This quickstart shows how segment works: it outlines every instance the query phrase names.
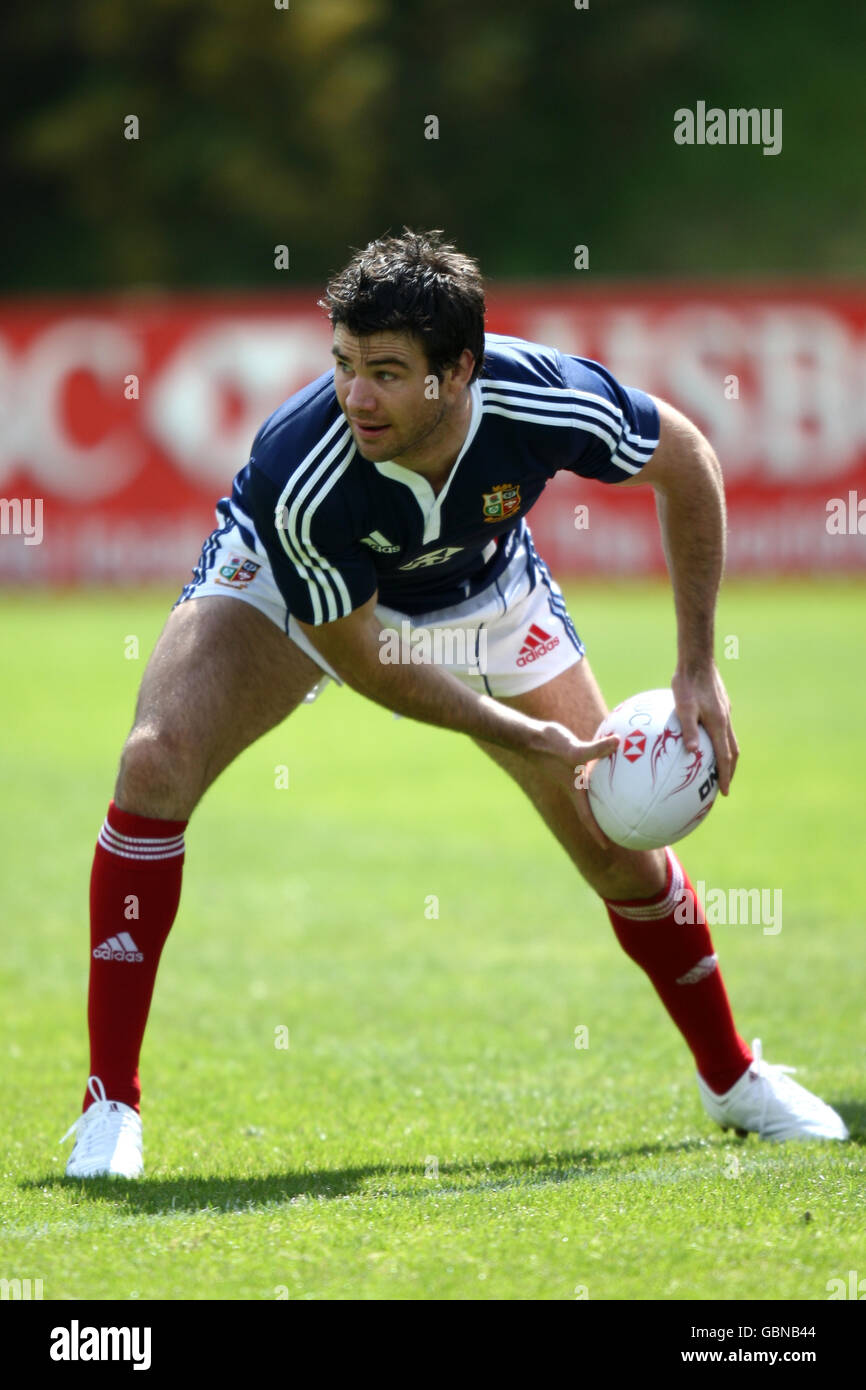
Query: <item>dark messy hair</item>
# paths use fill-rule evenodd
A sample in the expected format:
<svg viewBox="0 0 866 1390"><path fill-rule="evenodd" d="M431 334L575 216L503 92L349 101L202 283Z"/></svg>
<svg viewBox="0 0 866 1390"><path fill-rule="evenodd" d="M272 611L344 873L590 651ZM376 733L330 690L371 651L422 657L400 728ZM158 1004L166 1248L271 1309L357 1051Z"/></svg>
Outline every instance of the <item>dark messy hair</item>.
<svg viewBox="0 0 866 1390"><path fill-rule="evenodd" d="M442 239L441 229L415 233L406 227L401 237L382 237L357 250L347 265L331 279L319 305L327 311L332 325L342 324L355 338L385 331L410 333L420 340L432 370L441 381L444 368L454 365L467 347L475 358L472 382L481 370L484 352L484 291L478 263Z"/></svg>

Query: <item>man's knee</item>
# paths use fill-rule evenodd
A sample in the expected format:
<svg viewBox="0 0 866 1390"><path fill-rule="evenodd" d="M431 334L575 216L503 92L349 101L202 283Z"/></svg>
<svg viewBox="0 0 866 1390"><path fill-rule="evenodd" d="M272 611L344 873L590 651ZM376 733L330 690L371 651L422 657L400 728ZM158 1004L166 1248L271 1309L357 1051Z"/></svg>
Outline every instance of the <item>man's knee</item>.
<svg viewBox="0 0 866 1390"><path fill-rule="evenodd" d="M179 734L153 726L136 726L129 735L122 753L114 799L119 808L136 814L164 819L188 819L201 793L204 777L201 753Z"/></svg>
<svg viewBox="0 0 866 1390"><path fill-rule="evenodd" d="M592 863L582 868L584 878L602 899L614 901L640 900L654 897L664 888L667 874L667 862L664 850L642 851L632 851L616 847L607 851L593 845L595 853Z"/></svg>

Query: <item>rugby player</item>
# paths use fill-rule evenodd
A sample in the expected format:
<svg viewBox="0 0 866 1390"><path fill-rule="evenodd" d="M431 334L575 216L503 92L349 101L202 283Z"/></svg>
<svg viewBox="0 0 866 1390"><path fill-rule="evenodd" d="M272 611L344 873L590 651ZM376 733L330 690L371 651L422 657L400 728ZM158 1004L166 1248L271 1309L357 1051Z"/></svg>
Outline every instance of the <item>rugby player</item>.
<svg viewBox="0 0 866 1390"><path fill-rule="evenodd" d="M616 748L617 739L591 740L607 709L558 586L536 552L525 517L559 469L614 486L654 488L677 620L677 661L672 684L687 749L697 748L698 720L714 742L721 794L728 795L738 755L727 696L713 656L715 606L724 563L724 497L719 462L699 430L669 404L618 382L604 366L547 347L485 332L483 285L477 264L435 233L408 232L370 243L330 282L323 302L333 328L334 368L291 397L262 425L188 585L179 596L147 666L109 809L95 851L90 897L89 1078L66 1174L75 1178L142 1175L139 1055L161 952L179 906L186 826L204 792L233 758L332 682L343 683L391 711L468 736L521 786L603 905L622 948L645 971L695 1059L699 1097L713 1121L772 1140L848 1137L841 1117L746 1045L735 1026L716 954L687 874L671 848L637 853L611 844L594 822L577 770ZM384 637L408 622L413 634L464 633L470 639L451 665L384 659ZM135 898L138 916L129 921L124 907Z"/></svg>

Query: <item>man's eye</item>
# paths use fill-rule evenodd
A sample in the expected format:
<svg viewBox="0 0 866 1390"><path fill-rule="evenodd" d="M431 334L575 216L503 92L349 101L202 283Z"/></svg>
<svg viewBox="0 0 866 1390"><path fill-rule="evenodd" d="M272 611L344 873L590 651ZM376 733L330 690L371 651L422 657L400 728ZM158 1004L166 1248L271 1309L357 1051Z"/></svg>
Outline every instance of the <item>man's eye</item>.
<svg viewBox="0 0 866 1390"><path fill-rule="evenodd" d="M349 375L353 370L350 364L345 362L337 362L337 370L344 375ZM386 370L382 370L375 373L379 379L386 380L396 379L396 374Z"/></svg>

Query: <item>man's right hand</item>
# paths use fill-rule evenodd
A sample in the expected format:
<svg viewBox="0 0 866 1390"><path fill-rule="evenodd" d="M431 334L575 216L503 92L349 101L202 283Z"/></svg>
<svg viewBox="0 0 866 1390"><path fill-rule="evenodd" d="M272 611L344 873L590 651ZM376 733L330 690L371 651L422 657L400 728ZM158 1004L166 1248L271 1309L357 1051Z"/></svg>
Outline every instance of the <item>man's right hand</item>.
<svg viewBox="0 0 866 1390"><path fill-rule="evenodd" d="M536 732L529 744L517 752L524 756L553 783L569 793L573 799L582 823L587 831L598 844L607 849L612 843L600 828L592 813L586 788L586 776L595 762L612 754L619 745L619 736L611 735L588 743L580 741L563 724L533 720Z"/></svg>
<svg viewBox="0 0 866 1390"><path fill-rule="evenodd" d="M534 767L572 797L582 823L595 842L609 849L610 843L592 816L586 791L580 785L579 770L588 763L611 754L618 745L616 735L584 744L562 724L533 719L489 696L473 692L447 670L434 665L382 664L379 636L382 628L374 613L379 596L374 595L364 605L345 618L317 626L301 624L311 642L348 686L383 706L402 715L491 742L525 757Z"/></svg>

